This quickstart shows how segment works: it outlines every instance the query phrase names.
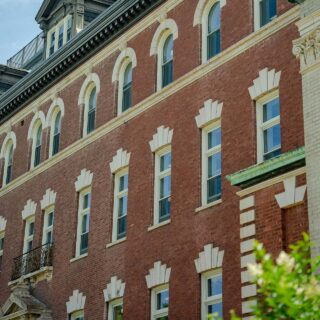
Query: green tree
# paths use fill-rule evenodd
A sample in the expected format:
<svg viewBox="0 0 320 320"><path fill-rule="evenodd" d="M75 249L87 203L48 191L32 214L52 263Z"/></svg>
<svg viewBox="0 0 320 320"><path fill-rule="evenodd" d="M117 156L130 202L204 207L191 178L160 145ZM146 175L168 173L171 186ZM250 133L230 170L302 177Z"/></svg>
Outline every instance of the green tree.
<svg viewBox="0 0 320 320"><path fill-rule="evenodd" d="M291 251L289 255L283 251L275 261L266 251L262 244L256 242L255 247L255 253L258 263L249 265L248 270L258 288L258 301L253 310L253 315L256 320L320 320L320 275L316 273L320 265L320 257L315 259L310 259L310 249L311 245L308 235L304 234L303 239L290 247ZM232 320L237 320L239 319L233 312Z"/></svg>

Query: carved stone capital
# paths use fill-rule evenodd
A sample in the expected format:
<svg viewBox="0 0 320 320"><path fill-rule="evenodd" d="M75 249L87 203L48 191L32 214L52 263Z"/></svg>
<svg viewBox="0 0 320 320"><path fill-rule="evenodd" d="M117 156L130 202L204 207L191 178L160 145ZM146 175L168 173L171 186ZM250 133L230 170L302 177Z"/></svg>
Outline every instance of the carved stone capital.
<svg viewBox="0 0 320 320"><path fill-rule="evenodd" d="M293 42L293 54L298 58L300 58L301 65L301 69L308 67L320 61L320 26L306 35L298 39Z"/></svg>

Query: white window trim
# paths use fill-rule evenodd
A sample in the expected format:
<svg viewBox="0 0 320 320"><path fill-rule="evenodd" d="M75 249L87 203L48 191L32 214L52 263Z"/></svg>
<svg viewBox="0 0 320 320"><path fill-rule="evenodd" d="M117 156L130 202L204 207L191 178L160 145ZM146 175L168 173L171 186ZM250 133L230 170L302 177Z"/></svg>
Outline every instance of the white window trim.
<svg viewBox="0 0 320 320"><path fill-rule="evenodd" d="M78 318L78 317L82 317L84 320L84 311L82 310L78 310L80 311L73 312L70 316L70 320L74 320Z"/></svg>
<svg viewBox="0 0 320 320"><path fill-rule="evenodd" d="M117 110L117 114L119 115L129 110L130 108L128 110L124 111L122 111L123 98L123 94L124 80L125 72L129 64L132 64L132 74L133 72L133 64L129 57L126 57L122 63L119 72L118 93L118 99L117 106L118 104Z"/></svg>
<svg viewBox="0 0 320 320"><path fill-rule="evenodd" d="M91 186L89 187L84 189L79 192L78 208L77 223L77 228L76 247L75 258L81 257L82 255L86 255L89 253L88 252L84 254L80 254L81 244L81 230L82 224L81 226L82 221L82 217L84 214L84 210L83 212L82 207L83 199L85 195L90 193L90 198L89 217L89 231L90 229L90 219L91 211L92 197L92 193Z"/></svg>
<svg viewBox="0 0 320 320"><path fill-rule="evenodd" d="M201 274L201 319L203 320L207 320L208 318L207 309L207 305L211 303L219 303L219 302L223 303L223 292L221 295L217 295L209 298L207 298L207 281L209 278L222 276L222 269L216 269Z"/></svg>
<svg viewBox="0 0 320 320"><path fill-rule="evenodd" d="M208 60L207 54L208 48L207 42L208 30L208 20L209 14L214 5L218 2L219 2L221 1L217 0L211 0L207 2L203 10L201 21L202 29L201 35L202 41L202 53L201 51L202 59L202 63L206 63ZM220 3L220 9L222 5L221 3ZM210 61L212 59L211 57Z"/></svg>
<svg viewBox="0 0 320 320"><path fill-rule="evenodd" d="M52 205L48 207L44 210L43 226L42 241L42 245L43 245L47 244L46 239L46 237L47 233L51 231L53 236L54 217L55 212L54 208L55 209L54 205ZM51 212L53 212L53 225L48 227L48 217Z"/></svg>
<svg viewBox="0 0 320 320"><path fill-rule="evenodd" d="M168 284L164 284L164 285L159 286L152 289L151 292L151 320L155 320L160 318L161 317L168 316L169 312L169 308L166 308L159 310L161 311L156 310L157 306L157 294L163 291L164 291L168 290L169 294L169 306L170 308L170 297L169 286Z"/></svg>
<svg viewBox="0 0 320 320"><path fill-rule="evenodd" d="M33 127L32 134L32 143L31 154L31 158L30 169L32 169L34 168L35 152L37 140L37 133L40 126L42 126L41 139L41 143L40 162L41 164L41 159L43 143L43 135L44 125L40 119L38 119L35 123Z"/></svg>
<svg viewBox="0 0 320 320"><path fill-rule="evenodd" d="M254 0L254 31L258 31L258 30L267 26L269 24L267 24L263 26L260 25L260 2L263 0ZM277 16L276 14L275 19Z"/></svg>
<svg viewBox="0 0 320 320"><path fill-rule="evenodd" d="M120 298L113 300L109 302L108 303L108 320L115 320L113 316L113 309L118 306L122 305L123 307L123 298Z"/></svg>
<svg viewBox="0 0 320 320"><path fill-rule="evenodd" d="M265 129L279 123L281 126L281 120L280 116L276 117L271 120L266 123L268 124L263 125L263 105L270 101L271 101L279 97L279 90L277 89L265 95L256 101L256 119L257 125L256 123L257 131L257 162L260 163L264 162L264 144L263 129Z"/></svg>
<svg viewBox="0 0 320 320"><path fill-rule="evenodd" d="M112 239L112 243L126 239L126 237L117 240L118 215L119 201L120 197L127 196L128 196L129 186L129 181L128 184L128 188L121 192L119 192L119 188L120 178L125 175L127 174L129 180L129 171L128 167L127 167L115 173L114 180L114 199L113 214L113 218Z"/></svg>
<svg viewBox="0 0 320 320"><path fill-rule="evenodd" d="M98 94L98 91L94 82L90 82L87 87L85 93L83 116L83 128L82 137L85 137L89 135L93 132L94 132L96 128L91 132L89 133L87 133L88 115L89 108L90 96L95 87L96 89L96 101L97 102ZM97 117L97 103L96 102L96 104L95 111L95 121L97 120L96 115ZM96 126L96 121L95 124Z"/></svg>
<svg viewBox="0 0 320 320"><path fill-rule="evenodd" d="M172 30L168 29L167 29L163 31L159 40L157 50L157 91L159 91L163 88L162 85L163 75L162 71L163 59L163 54L164 46L166 41L170 35L173 35L173 62L174 60L174 44L175 38L172 32Z"/></svg>
<svg viewBox="0 0 320 320"><path fill-rule="evenodd" d="M59 112L61 113L60 122L60 130L59 134L61 139L61 125L62 121L63 113L59 106L56 106L53 111L51 117L50 129L50 133L49 150L49 158L54 156L52 154L53 149L54 131L55 127L55 123L57 116Z"/></svg>
<svg viewBox="0 0 320 320"><path fill-rule="evenodd" d="M24 239L23 250L23 254L27 253L28 245L27 247L28 242L33 241L34 239L35 230L35 226L34 224L34 228L32 236L29 236L28 234L28 230L31 223L35 223L35 216L30 216L32 217L28 217L25 221L25 226Z"/></svg>
<svg viewBox="0 0 320 320"><path fill-rule="evenodd" d="M163 222L159 222L159 212L160 190L160 179L166 176L171 176L171 185L172 183L172 150L171 145L168 145L155 152L155 166L154 171L155 169L154 182L154 209L153 222L153 226L157 226L165 223ZM171 154L171 168L161 173L160 172L160 159L162 158L160 157L170 152ZM172 189L171 191L171 196L172 194ZM171 212L170 211L170 215L171 217ZM170 219L167 220L171 220L171 218Z"/></svg>
<svg viewBox="0 0 320 320"><path fill-rule="evenodd" d="M2 186L8 185L7 184L6 182L7 178L7 171L9 163L9 159L11 147L12 147L12 159L13 157L15 148L14 143L11 139L6 145L5 147L4 156L3 175L3 181ZM12 171L11 173L11 181L12 179ZM9 184L11 182L10 180ZM12 161L13 163L13 160Z"/></svg>
<svg viewBox="0 0 320 320"><path fill-rule="evenodd" d="M207 163L208 159L208 156L216 153L221 152L222 144L216 147L209 151L207 151L208 141L208 133L213 130L217 128L221 127L221 121L220 119L216 121L207 126L202 128L202 140L202 157L201 155L202 161L202 167L201 172L202 170L201 181L201 199L202 207L210 204L212 204L208 202L207 196L208 186L207 188L208 167Z"/></svg>
<svg viewBox="0 0 320 320"><path fill-rule="evenodd" d="M55 34L55 39L54 50L53 54L59 49L61 49L67 42L67 33L68 23L69 19L72 19L72 15L68 15L63 19L55 26L48 31L47 36L47 47L46 54L47 58L50 57L50 52L51 36L54 32ZM58 48L59 29L63 24L63 44L61 48Z"/></svg>

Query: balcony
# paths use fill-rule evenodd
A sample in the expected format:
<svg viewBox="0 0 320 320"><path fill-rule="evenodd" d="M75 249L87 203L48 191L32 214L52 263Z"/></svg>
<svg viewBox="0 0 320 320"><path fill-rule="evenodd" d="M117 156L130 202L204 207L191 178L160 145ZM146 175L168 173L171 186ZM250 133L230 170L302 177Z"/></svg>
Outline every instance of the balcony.
<svg viewBox="0 0 320 320"><path fill-rule="evenodd" d="M29 279L33 282L37 282L43 280L44 278L49 279L52 275L52 260L53 244L46 244L42 246L32 250L26 253L21 256L14 258L13 265L11 281L8 285L13 284L19 279Z"/></svg>
<svg viewBox="0 0 320 320"><path fill-rule="evenodd" d="M11 67L11 68L31 70L32 69L43 60L44 42L44 40L43 33L41 33L30 42L22 49L7 61L7 66Z"/></svg>

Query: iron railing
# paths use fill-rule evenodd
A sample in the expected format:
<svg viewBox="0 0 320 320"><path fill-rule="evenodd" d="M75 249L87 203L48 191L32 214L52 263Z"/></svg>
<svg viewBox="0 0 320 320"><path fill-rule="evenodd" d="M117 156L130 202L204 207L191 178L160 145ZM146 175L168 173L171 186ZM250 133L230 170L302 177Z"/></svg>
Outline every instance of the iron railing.
<svg viewBox="0 0 320 320"><path fill-rule="evenodd" d="M30 69L37 63L42 60L42 56L44 48L44 41L43 32L37 36L22 49L7 61L7 65L12 68L26 69Z"/></svg>
<svg viewBox="0 0 320 320"><path fill-rule="evenodd" d="M44 267L52 266L52 253L53 245L49 243L42 246L34 249L18 257L14 258L13 265L12 275L11 280L16 280L23 276L34 272L39 270Z"/></svg>

